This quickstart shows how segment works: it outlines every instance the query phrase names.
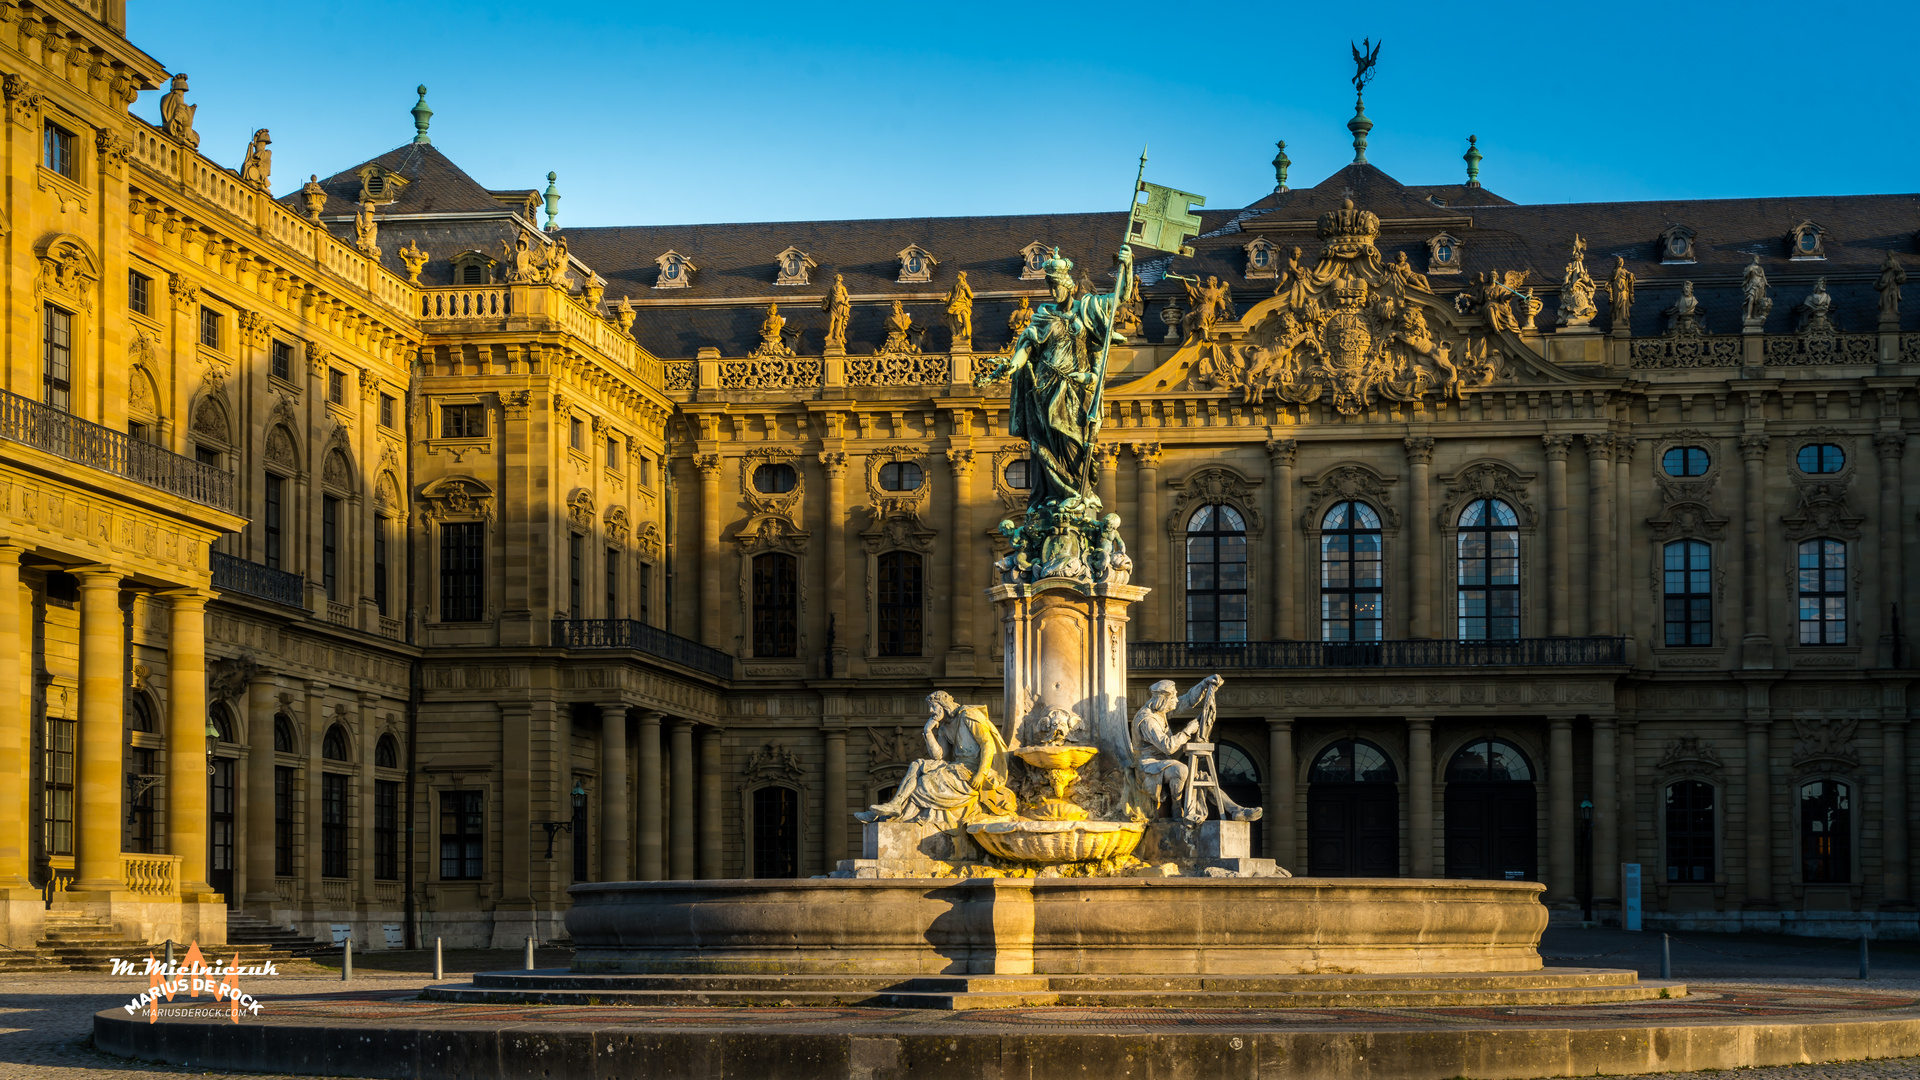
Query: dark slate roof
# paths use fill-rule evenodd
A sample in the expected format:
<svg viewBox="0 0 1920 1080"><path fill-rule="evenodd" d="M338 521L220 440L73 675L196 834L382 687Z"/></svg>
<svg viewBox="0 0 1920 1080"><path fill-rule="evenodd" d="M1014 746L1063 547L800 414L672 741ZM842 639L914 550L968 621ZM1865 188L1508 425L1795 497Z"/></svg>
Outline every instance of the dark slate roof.
<svg viewBox="0 0 1920 1080"><path fill-rule="evenodd" d="M355 213L362 182L357 170L372 162L409 181L394 202L379 205L376 214L449 213L498 211L504 208L493 192L478 183L432 145L408 143L318 182L329 197L322 211L323 216ZM281 203L302 214L307 209L299 188L280 198Z"/></svg>

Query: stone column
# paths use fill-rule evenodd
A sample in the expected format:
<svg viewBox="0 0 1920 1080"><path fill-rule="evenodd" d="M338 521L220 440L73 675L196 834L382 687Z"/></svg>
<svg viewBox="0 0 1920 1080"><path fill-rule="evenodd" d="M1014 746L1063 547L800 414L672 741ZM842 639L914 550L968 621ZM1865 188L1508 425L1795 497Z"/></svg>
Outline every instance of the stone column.
<svg viewBox="0 0 1920 1080"><path fill-rule="evenodd" d="M661 725L664 715L656 710L640 713L636 732L638 759L634 801L638 832L637 840L638 876L639 880L662 880L666 878L663 860L664 825L662 820L661 783Z"/></svg>
<svg viewBox="0 0 1920 1080"><path fill-rule="evenodd" d="M168 706L166 724L166 851L180 857L178 880L182 898L213 893L207 878L208 843L207 832L208 775L205 634L208 593L185 588L164 594L170 605L170 629L168 647Z"/></svg>
<svg viewBox="0 0 1920 1080"><path fill-rule="evenodd" d="M1131 443L1137 464L1138 503L1141 520L1136 535L1140 538L1141 558L1136 564L1141 571L1134 584L1160 589L1168 578L1168 570L1161 554L1161 536L1163 524L1160 520L1158 494L1159 490L1158 465L1163 455L1161 443ZM1168 590L1161 603L1149 606L1152 616L1146 628L1157 641L1172 640L1170 609L1173 594Z"/></svg>
<svg viewBox="0 0 1920 1080"><path fill-rule="evenodd" d="M1745 759L1747 898L1748 905L1772 907L1771 789L1772 781L1769 758L1770 719L1747 719L1746 724L1747 743Z"/></svg>
<svg viewBox="0 0 1920 1080"><path fill-rule="evenodd" d="M1269 525L1273 587L1270 594L1274 598L1275 609L1273 638L1292 639L1298 636L1295 608L1295 595L1298 570L1293 561L1295 526L1293 519L1293 477L1298 444L1294 438L1276 438L1267 441L1270 470L1269 498L1271 519Z"/></svg>
<svg viewBox="0 0 1920 1080"><path fill-rule="evenodd" d="M848 843L850 812L848 808L847 731L844 727L825 729L824 792L821 820L822 825L824 872L836 870L840 861L848 858Z"/></svg>
<svg viewBox="0 0 1920 1080"><path fill-rule="evenodd" d="M322 811L323 807L323 766L322 747L329 724L325 715L325 698L330 684L310 680L303 710L307 728L305 782L306 822L304 848L305 861L303 877L305 884L305 900L309 910L318 910L324 902L324 891L322 883L323 849Z"/></svg>
<svg viewBox="0 0 1920 1080"><path fill-rule="evenodd" d="M1404 441L1409 468L1407 547L1410 571L1410 637L1427 638L1434 636L1432 617L1432 531L1429 470L1435 441L1432 437L1407 437Z"/></svg>
<svg viewBox="0 0 1920 1080"><path fill-rule="evenodd" d="M1550 719L1549 742L1549 844L1547 901L1571 901L1575 896L1576 837L1573 762L1572 721L1568 718Z"/></svg>
<svg viewBox="0 0 1920 1080"><path fill-rule="evenodd" d="M1616 532L1615 547L1616 574L1621 582L1637 581L1634 558L1637 547L1634 537L1633 524L1635 516L1633 494L1632 453L1637 440L1626 436L1616 436L1614 443L1614 512ZM1613 590L1615 609L1615 633L1632 637L1637 631L1634 609L1634 597L1645 594L1636 589L1623 587Z"/></svg>
<svg viewBox="0 0 1920 1080"><path fill-rule="evenodd" d="M1908 809L1906 739L1907 720L1903 715L1882 719L1883 754L1882 759L1883 809L1883 873L1882 906L1906 906L1910 902ZM1904 696L1902 689L1895 689L1892 694Z"/></svg>
<svg viewBox="0 0 1920 1080"><path fill-rule="evenodd" d="M1906 659L1896 651L1901 644L1894 639L1892 614L1888 605L1898 604L1903 592L1904 569L1901 548L1904 538L1901 509L1902 459L1906 435L1898 431L1878 432L1874 437L1879 463L1879 504L1880 572L1879 595L1885 599L1876 614L1883 628L1880 636L1883 667L1901 667ZM1903 619L1912 617L1910 612L1901 612Z"/></svg>
<svg viewBox="0 0 1920 1080"><path fill-rule="evenodd" d="M629 880L629 802L627 767L628 760L626 735L627 707L624 701L600 704L601 718L600 808L601 812L600 880L612 882Z"/></svg>
<svg viewBox="0 0 1920 1080"><path fill-rule="evenodd" d="M275 765L274 732L277 713L274 682L265 672L256 675L248 687L246 731L248 754L246 765L247 809L246 851L248 891L245 902L250 906L269 908L279 902L276 883L275 844Z"/></svg>
<svg viewBox="0 0 1920 1080"><path fill-rule="evenodd" d="M952 515L952 533L948 571L951 584L947 594L950 621L948 676L973 675L973 624L975 611L972 605L977 601L974 570L977 561L971 499L974 470L974 451L967 449L951 449L946 452L953 478Z"/></svg>
<svg viewBox="0 0 1920 1080"><path fill-rule="evenodd" d="M1094 455L1098 470L1098 494L1102 502L1105 512L1117 513L1119 509L1117 490L1117 464L1119 449L1118 445L1113 443L1101 443L1094 448Z"/></svg>
<svg viewBox="0 0 1920 1080"><path fill-rule="evenodd" d="M1295 766L1291 718L1269 719L1269 779L1267 805L1265 814L1267 845L1265 856L1277 860L1282 867L1291 869L1296 856L1295 815Z"/></svg>
<svg viewBox="0 0 1920 1080"><path fill-rule="evenodd" d="M698 876L708 879L725 877L722 867L722 828L724 817L722 805L722 772L723 732L717 728L708 726L701 729L699 793L700 808Z"/></svg>
<svg viewBox="0 0 1920 1080"><path fill-rule="evenodd" d="M1622 577L1614 566L1616 551L1612 539L1611 474L1610 451L1614 437L1606 433L1585 435L1589 473L1588 536L1586 628L1589 635L1606 636L1614 635L1613 605ZM1603 849L1596 845L1596 853Z"/></svg>
<svg viewBox="0 0 1920 1080"><path fill-rule="evenodd" d="M1594 896L1618 899L1618 856L1620 824L1617 779L1617 718L1609 716L1593 717L1591 789L1594 808L1590 857Z"/></svg>
<svg viewBox="0 0 1920 1080"><path fill-rule="evenodd" d="M14 542L0 542L0 890L28 889L29 820L27 798L29 771L25 699L29 680L22 677L28 669L23 662L23 640L31 637L31 609L23 606L19 576L21 557L28 549Z"/></svg>
<svg viewBox="0 0 1920 1080"><path fill-rule="evenodd" d="M726 643L722 580L724 560L720 545L721 517L719 476L722 460L717 453L696 454L694 461L701 477L701 547L698 571L700 582L700 640L709 646L731 652Z"/></svg>
<svg viewBox="0 0 1920 1080"><path fill-rule="evenodd" d="M1548 628L1549 636L1564 637L1570 634L1570 590L1569 586L1570 560L1567 512L1568 503L1566 465L1571 435L1544 435L1542 439L1547 465L1547 541L1548 555L1547 586Z"/></svg>
<svg viewBox="0 0 1920 1080"><path fill-rule="evenodd" d="M1411 876L1418 878L1434 877L1433 852L1433 833L1434 821L1433 802L1432 717L1411 717L1407 719L1409 744L1408 771L1408 807L1410 862Z"/></svg>
<svg viewBox="0 0 1920 1080"><path fill-rule="evenodd" d="M76 878L69 888L73 893L108 892L124 889L122 860L123 780L123 707L122 684L123 625L119 601L122 573L99 565L75 569L80 591L80 645L78 751Z"/></svg>
<svg viewBox="0 0 1920 1080"><path fill-rule="evenodd" d="M824 593L829 621L829 677L845 677L848 669L848 636L851 630L847 618L846 575L847 556L845 535L846 513L845 477L848 456L843 452L832 451L819 454L827 482L827 495L822 533L822 556L824 563Z"/></svg>
<svg viewBox="0 0 1920 1080"><path fill-rule="evenodd" d="M1768 668L1772 666L1772 647L1767 628L1767 597L1764 553L1767 523L1765 516L1764 467L1769 437L1763 434L1742 435L1740 441L1744 463L1745 508L1743 525L1743 557L1744 573L1742 603L1745 631L1742 644L1741 663L1744 668Z"/></svg>
<svg viewBox="0 0 1920 1080"><path fill-rule="evenodd" d="M671 797L669 861L671 878L675 880L691 880L695 874L693 762L693 724L689 720L675 719L671 731L670 763L671 773Z"/></svg>
<svg viewBox="0 0 1920 1080"><path fill-rule="evenodd" d="M357 697L361 752L359 772L360 790L358 884L360 905L363 910L377 907L375 852L377 789L375 766L378 740L376 709L380 700L378 693L362 692ZM396 864L404 860L404 841L396 835Z"/></svg>

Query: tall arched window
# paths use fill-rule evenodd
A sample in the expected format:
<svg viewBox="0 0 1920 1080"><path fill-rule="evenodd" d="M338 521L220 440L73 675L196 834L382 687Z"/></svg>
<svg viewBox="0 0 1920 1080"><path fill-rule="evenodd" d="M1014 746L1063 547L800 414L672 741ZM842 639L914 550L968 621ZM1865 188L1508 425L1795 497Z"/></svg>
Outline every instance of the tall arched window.
<svg viewBox="0 0 1920 1080"><path fill-rule="evenodd" d="M878 622L877 651L881 656L919 656L923 654L922 636L923 584L921 555L910 552L893 551L880 554L877 559L878 588L876 605Z"/></svg>
<svg viewBox="0 0 1920 1080"><path fill-rule="evenodd" d="M1444 818L1445 875L1450 878L1506 880L1538 880L1537 802L1533 771L1527 757L1510 743L1494 738L1478 738L1459 748L1449 760L1445 773Z"/></svg>
<svg viewBox="0 0 1920 1080"><path fill-rule="evenodd" d="M795 878L799 876L799 794L789 787L769 786L752 791L752 803L753 877L760 878Z"/></svg>
<svg viewBox="0 0 1920 1080"><path fill-rule="evenodd" d="M1197 642L1235 642L1247 640L1247 595L1248 581L1245 525L1241 514L1231 506L1218 504L1199 507L1188 520L1186 541L1187 595L1187 640Z"/></svg>
<svg viewBox="0 0 1920 1080"><path fill-rule="evenodd" d="M1670 647L1687 646L1708 646L1712 644L1712 561L1710 545L1698 540L1678 540L1665 545L1663 550L1665 644Z"/></svg>
<svg viewBox="0 0 1920 1080"><path fill-rule="evenodd" d="M1850 789L1847 784L1830 780L1815 780L1800 785L1802 880L1808 883L1848 883L1852 880L1850 855L1851 825Z"/></svg>
<svg viewBox="0 0 1920 1080"><path fill-rule="evenodd" d="M349 741L343 728L336 724L329 728L323 740L322 753L324 759L336 761L350 761L351 757Z"/></svg>
<svg viewBox="0 0 1920 1080"><path fill-rule="evenodd" d="M1519 535L1517 515L1509 505L1498 499L1475 499L1464 508L1458 521L1458 635L1461 640L1511 640L1520 637L1519 574Z"/></svg>
<svg viewBox="0 0 1920 1080"><path fill-rule="evenodd" d="M751 589L753 656L758 657L791 657L797 655L797 582L796 561L793 556L779 553L757 555L753 560Z"/></svg>
<svg viewBox="0 0 1920 1080"><path fill-rule="evenodd" d="M1380 518L1369 505L1359 502L1341 502L1334 505L1323 518L1321 544L1321 605L1323 641L1379 641L1382 635L1382 539Z"/></svg>
<svg viewBox="0 0 1920 1080"><path fill-rule="evenodd" d="M160 766L154 745L159 727L151 702L141 693L135 692L127 700L125 719L127 731L124 767L127 796L127 815L124 839L127 851L153 853L160 850L158 846L156 789L160 779Z"/></svg>
<svg viewBox="0 0 1920 1080"><path fill-rule="evenodd" d="M385 768L399 768L397 743L392 735L386 734L381 736L376 745L375 758L375 766Z"/></svg>
<svg viewBox="0 0 1920 1080"><path fill-rule="evenodd" d="M1715 845L1715 793L1712 785L1696 780L1681 780L1668 785L1665 793L1667 878L1670 883L1710 883L1714 881Z"/></svg>
<svg viewBox="0 0 1920 1080"><path fill-rule="evenodd" d="M1847 643L1846 622L1846 584L1847 554L1845 542L1831 539L1815 539L1802 542L1799 546L1798 575L1799 617L1799 643L1805 645L1843 645Z"/></svg>
<svg viewBox="0 0 1920 1080"><path fill-rule="evenodd" d="M1316 756L1308 774L1308 869L1313 876L1350 876L1387 877L1399 874L1399 828L1400 804L1396 771L1386 752L1375 744L1360 739L1343 739L1330 744Z"/></svg>

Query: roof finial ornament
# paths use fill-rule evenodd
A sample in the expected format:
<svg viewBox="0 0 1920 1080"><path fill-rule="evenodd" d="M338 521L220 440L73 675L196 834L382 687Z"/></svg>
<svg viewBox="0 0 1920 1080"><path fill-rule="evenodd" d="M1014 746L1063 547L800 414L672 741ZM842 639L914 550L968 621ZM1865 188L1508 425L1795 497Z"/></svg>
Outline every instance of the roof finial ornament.
<svg viewBox="0 0 1920 1080"><path fill-rule="evenodd" d="M429 124L433 111L426 102L427 87L419 84L417 91L419 98L411 110L416 128L416 134L412 142L416 144L432 144L428 132Z"/></svg>
<svg viewBox="0 0 1920 1080"><path fill-rule="evenodd" d="M1289 190L1287 183L1287 176L1291 161L1285 153L1286 143L1282 140L1277 142L1277 153L1272 163L1275 171L1276 179L1276 192L1285 192Z"/></svg>
<svg viewBox="0 0 1920 1080"><path fill-rule="evenodd" d="M544 225L545 231L554 231L558 229L557 219L559 203L562 197L557 188L557 172L551 171L547 174L548 184L543 195L545 206L546 220Z"/></svg>
<svg viewBox="0 0 1920 1080"><path fill-rule="evenodd" d="M1467 177L1466 186L1472 188L1477 188L1481 187L1479 179L1480 164L1484 156L1477 148L1477 136L1469 135L1469 148L1463 156L1466 166Z"/></svg>
<svg viewBox="0 0 1920 1080"><path fill-rule="evenodd" d="M1367 136L1374 124L1364 113L1363 91L1374 75L1381 43L1372 43L1370 39L1364 38L1361 44L1352 46L1353 59L1356 65L1356 72L1352 79L1356 92L1356 109L1354 117L1346 124L1352 134L1355 153L1354 164L1366 164Z"/></svg>

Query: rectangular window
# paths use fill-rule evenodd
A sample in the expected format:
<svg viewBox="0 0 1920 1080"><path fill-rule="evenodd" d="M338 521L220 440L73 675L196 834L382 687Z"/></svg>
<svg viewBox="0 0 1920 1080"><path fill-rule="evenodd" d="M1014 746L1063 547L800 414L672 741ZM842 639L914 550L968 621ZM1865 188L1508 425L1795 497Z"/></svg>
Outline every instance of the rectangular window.
<svg viewBox="0 0 1920 1080"><path fill-rule="evenodd" d="M270 374L275 378L290 382L293 362L293 347L291 343L274 339L271 344L270 357Z"/></svg>
<svg viewBox="0 0 1920 1080"><path fill-rule="evenodd" d="M137 421L129 421L127 427L127 433L132 440L143 442L149 441L149 430L148 425Z"/></svg>
<svg viewBox="0 0 1920 1080"><path fill-rule="evenodd" d="M344 406L346 393L346 375L343 371L336 369L329 369L328 376L328 399L330 403Z"/></svg>
<svg viewBox="0 0 1920 1080"><path fill-rule="evenodd" d="M569 534L569 609L570 617L576 619L584 618L583 602L584 538L578 534Z"/></svg>
<svg viewBox="0 0 1920 1080"><path fill-rule="evenodd" d="M195 459L201 464L216 468L222 467L221 452L211 447L195 446Z"/></svg>
<svg viewBox="0 0 1920 1080"><path fill-rule="evenodd" d="M448 622L479 621L484 617L484 522L442 524L441 529L441 619Z"/></svg>
<svg viewBox="0 0 1920 1080"><path fill-rule="evenodd" d="M132 312L143 315L150 315L152 278L137 271L129 271L128 306Z"/></svg>
<svg viewBox="0 0 1920 1080"><path fill-rule="evenodd" d="M278 570L282 563L283 513L284 478L268 472L265 476L264 495L264 510L262 520L265 565Z"/></svg>
<svg viewBox="0 0 1920 1080"><path fill-rule="evenodd" d="M797 561L794 556L780 553L758 555L753 559L751 581L753 657L789 657L797 655Z"/></svg>
<svg viewBox="0 0 1920 1080"><path fill-rule="evenodd" d="M70 410L71 379L72 317L70 312L48 303L43 310L43 401L47 406L64 411Z"/></svg>
<svg viewBox="0 0 1920 1080"><path fill-rule="evenodd" d="M1668 785L1665 796L1667 865L1667 881L1676 884L1714 882L1714 788L1702 781L1684 780Z"/></svg>
<svg viewBox="0 0 1920 1080"><path fill-rule="evenodd" d="M1848 784L1832 780L1814 780L1800 786L1802 880L1807 883L1848 883L1852 882L1851 863L1851 790Z"/></svg>
<svg viewBox="0 0 1920 1080"><path fill-rule="evenodd" d="M325 772L322 776L322 876L339 878L348 876L348 776Z"/></svg>
<svg viewBox="0 0 1920 1080"><path fill-rule="evenodd" d="M1799 643L1803 645L1843 645L1847 643L1846 586L1847 554L1845 541L1816 539L1802 542L1798 550Z"/></svg>
<svg viewBox="0 0 1920 1080"><path fill-rule="evenodd" d="M220 348L222 339L222 314L202 306L200 322L200 345L216 349Z"/></svg>
<svg viewBox="0 0 1920 1080"><path fill-rule="evenodd" d="M44 779L45 787L45 845L49 855L74 855L76 737L77 721L50 718L46 720Z"/></svg>
<svg viewBox="0 0 1920 1080"><path fill-rule="evenodd" d="M1664 574L1664 641L1668 647L1698 647L1712 645L1712 577L1711 548L1706 542L1695 540L1680 540L1666 544L1663 550Z"/></svg>
<svg viewBox="0 0 1920 1080"><path fill-rule="evenodd" d="M640 563L638 574L638 617L642 624L651 626L651 585L653 570L652 564Z"/></svg>
<svg viewBox="0 0 1920 1080"><path fill-rule="evenodd" d="M573 449L584 451L585 423L580 419L576 417L570 420L570 444Z"/></svg>
<svg viewBox="0 0 1920 1080"><path fill-rule="evenodd" d="M76 160L74 152L75 135L49 120L44 126L43 149L43 165L50 170L67 177L73 177Z"/></svg>
<svg viewBox="0 0 1920 1080"><path fill-rule="evenodd" d="M919 555L909 552L880 553L877 560L879 586L877 602L878 630L878 653L883 656L919 656L922 652L922 563Z"/></svg>
<svg viewBox="0 0 1920 1080"><path fill-rule="evenodd" d="M395 409L396 399L391 395L383 393L379 395L379 424L384 427L389 428L395 427Z"/></svg>
<svg viewBox="0 0 1920 1080"><path fill-rule="evenodd" d="M484 793L479 791L449 791L441 793L440 876L443 880L477 880L481 878L484 832Z"/></svg>
<svg viewBox="0 0 1920 1080"><path fill-rule="evenodd" d="M620 471L620 458L618 440L613 436L609 436L606 441L606 466L609 470Z"/></svg>
<svg viewBox="0 0 1920 1080"><path fill-rule="evenodd" d="M141 853L156 853L155 788L138 778L157 776L154 749L136 747L131 750L130 779L135 785L129 791L127 842L126 850Z"/></svg>
<svg viewBox="0 0 1920 1080"><path fill-rule="evenodd" d="M605 607L602 617L610 619L620 617L620 608L618 600L619 588L619 568L620 550L616 548L607 548L605 554L606 558L605 579Z"/></svg>
<svg viewBox="0 0 1920 1080"><path fill-rule="evenodd" d="M338 523L340 500L332 496L324 496L322 519L322 569L323 585L329 600L337 600Z"/></svg>
<svg viewBox="0 0 1920 1080"><path fill-rule="evenodd" d="M641 487L646 488L651 487L651 461L647 455L643 454L638 458L639 468L639 474L638 481Z"/></svg>
<svg viewBox="0 0 1920 1080"><path fill-rule="evenodd" d="M274 772L274 835L275 873L279 876L291 876L294 872L293 808L294 796L294 768L276 765Z"/></svg>
<svg viewBox="0 0 1920 1080"><path fill-rule="evenodd" d="M374 848L375 878L379 880L397 880L399 876L399 808L400 782L391 780L375 780Z"/></svg>
<svg viewBox="0 0 1920 1080"><path fill-rule="evenodd" d="M388 534L390 519L383 515L376 515L374 519L373 548L374 597L378 613L382 616L388 616Z"/></svg>
<svg viewBox="0 0 1920 1080"><path fill-rule="evenodd" d="M486 419L484 407L478 404L454 404L442 406L442 421L441 438L480 438L486 435Z"/></svg>

